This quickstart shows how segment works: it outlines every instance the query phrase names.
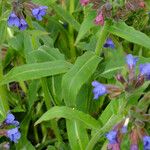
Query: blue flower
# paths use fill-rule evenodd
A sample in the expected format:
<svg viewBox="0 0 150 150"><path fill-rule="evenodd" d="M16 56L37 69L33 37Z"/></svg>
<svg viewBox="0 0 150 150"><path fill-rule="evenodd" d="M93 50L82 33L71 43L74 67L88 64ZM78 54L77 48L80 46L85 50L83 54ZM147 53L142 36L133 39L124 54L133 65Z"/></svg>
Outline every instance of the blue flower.
<svg viewBox="0 0 150 150"><path fill-rule="evenodd" d="M19 126L19 122L15 120L15 116L13 114L9 113L8 113L4 122L8 125L15 125L16 127Z"/></svg>
<svg viewBox="0 0 150 150"><path fill-rule="evenodd" d="M133 56L132 54L128 54L126 57L126 62L129 68L129 69L133 69L136 65L136 63L138 60L138 58Z"/></svg>
<svg viewBox="0 0 150 150"><path fill-rule="evenodd" d="M94 87L93 91L94 95L94 99L98 99L99 97L100 96L101 96L107 93L107 89L106 86L96 81L93 81L92 84L93 88Z"/></svg>
<svg viewBox="0 0 150 150"><path fill-rule="evenodd" d="M7 124L12 124L12 122L13 122L15 118L13 114L9 113L8 113L4 122Z"/></svg>
<svg viewBox="0 0 150 150"><path fill-rule="evenodd" d="M37 8L33 8L32 10L32 14L37 20L41 21L43 18L42 17L46 15L46 10L49 8L46 6L41 6Z"/></svg>
<svg viewBox="0 0 150 150"><path fill-rule="evenodd" d="M27 22L22 18L21 17L20 22L19 29L21 30L25 30L28 26Z"/></svg>
<svg viewBox="0 0 150 150"><path fill-rule="evenodd" d="M150 80L150 63L145 63L147 64L140 64L139 68L141 75L144 75L147 80Z"/></svg>
<svg viewBox="0 0 150 150"><path fill-rule="evenodd" d="M144 150L150 150L150 136L144 136L143 138Z"/></svg>
<svg viewBox="0 0 150 150"><path fill-rule="evenodd" d="M107 135L106 133L106 137L109 141L109 144L116 144L117 142L117 131L113 130L111 130Z"/></svg>
<svg viewBox="0 0 150 150"><path fill-rule="evenodd" d="M138 150L138 148L137 144L133 144L130 146L130 150Z"/></svg>
<svg viewBox="0 0 150 150"><path fill-rule="evenodd" d="M106 48L110 48L114 49L115 47L114 43L113 42L110 38L108 38L105 43L104 46Z"/></svg>
<svg viewBox="0 0 150 150"><path fill-rule="evenodd" d="M18 129L17 127L12 129L11 129L6 132L8 133L6 133L8 138L12 141L16 143L17 143L21 136L21 134Z"/></svg>
<svg viewBox="0 0 150 150"><path fill-rule="evenodd" d="M7 19L8 26L12 27L13 26L19 27L20 23L19 19L15 13L13 11L9 16L8 21Z"/></svg>

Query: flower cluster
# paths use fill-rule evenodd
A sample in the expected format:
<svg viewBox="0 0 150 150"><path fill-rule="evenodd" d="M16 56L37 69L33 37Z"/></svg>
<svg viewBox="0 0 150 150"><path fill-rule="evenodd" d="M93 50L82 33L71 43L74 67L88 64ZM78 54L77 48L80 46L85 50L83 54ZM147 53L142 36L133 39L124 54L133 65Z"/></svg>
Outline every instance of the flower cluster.
<svg viewBox="0 0 150 150"><path fill-rule="evenodd" d="M15 26L19 28L21 30L25 30L28 26L28 25L25 19L25 15L24 15L25 13L29 13L30 16L31 15L35 18L37 19L35 20L41 21L46 14L46 10L49 8L46 6L41 6L34 4L31 2L24 2L17 10L18 3L14 3L13 1L12 5L13 3L13 10L10 14L7 21L9 27ZM22 9L19 8L21 7ZM25 14L27 15L29 15L27 14Z"/></svg>
<svg viewBox="0 0 150 150"><path fill-rule="evenodd" d="M122 135L127 133L127 127L129 122L129 118L126 118L126 119L117 124L110 132L106 134L106 138L107 138L109 142L108 145L108 149L116 150L120 150L120 146L122 139Z"/></svg>
<svg viewBox="0 0 150 150"><path fill-rule="evenodd" d="M106 134L106 138L107 138L109 142L107 147L109 148L107 149L116 150L120 150L120 148L123 138L124 134L128 134L129 132L130 142L130 150L138 150L138 143L140 139L143 143L143 149L146 150L150 150L150 136L146 135L145 131L142 129L138 127L134 126L131 130L131 132L127 131L127 127L129 122L129 118L126 118L125 121L123 121L122 121L116 125L113 129L114 130L112 130ZM124 130L125 128L125 132L122 132L122 130ZM123 122L124 122L124 126L123 123Z"/></svg>
<svg viewBox="0 0 150 150"><path fill-rule="evenodd" d="M18 129L17 127L12 129L7 130L6 135L10 140L16 143L17 143L21 136L21 134Z"/></svg>
<svg viewBox="0 0 150 150"><path fill-rule="evenodd" d="M97 8L98 5L99 7L98 3L93 1L93 8L98 10L97 15L95 19L95 24L98 25L103 26L106 19L112 18L116 20L120 19L120 18L124 19L126 17L124 16L130 15L131 12L135 12L145 8L146 6L144 1L142 0L131 0L129 1L125 1L123 6L122 7L121 9L118 1L114 2L115 7L114 8L116 9L113 9L113 5L109 2L107 0L104 4L104 2L100 2L99 3L101 3L100 8ZM88 0L80 0L81 5L84 6L88 5L90 1ZM118 7L115 6L119 5L118 6ZM96 4L97 6L95 6Z"/></svg>
<svg viewBox="0 0 150 150"><path fill-rule="evenodd" d="M138 58L133 56L134 55L128 54L126 57L126 63L128 67L129 72L128 74L128 78L126 79L119 73L116 77L116 79L124 85L124 89L118 87L114 85L106 85L102 84L97 81L93 81L92 84L93 88L94 87L93 91L94 97L94 99L98 99L100 95L101 96L105 94L109 94L111 98L112 98L121 94L123 90L124 91L131 92L135 89L143 85L144 81L146 80L150 80L150 63L140 64L139 67L139 71L140 73L136 77L135 70L136 64L138 60Z"/></svg>
<svg viewBox="0 0 150 150"><path fill-rule="evenodd" d="M11 141L17 143L21 136L21 133L19 131L19 123L16 119L15 121L15 117L12 113L8 113L6 117L6 118L2 124L0 128L0 135L8 137ZM5 129L8 128L10 126L12 126L15 128Z"/></svg>

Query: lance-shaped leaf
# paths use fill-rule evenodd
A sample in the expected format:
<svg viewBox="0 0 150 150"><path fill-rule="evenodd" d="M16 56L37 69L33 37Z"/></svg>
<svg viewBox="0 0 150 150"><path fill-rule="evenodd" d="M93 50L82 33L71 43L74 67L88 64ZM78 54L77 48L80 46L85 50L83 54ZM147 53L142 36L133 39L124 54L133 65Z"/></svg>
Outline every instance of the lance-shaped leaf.
<svg viewBox="0 0 150 150"><path fill-rule="evenodd" d="M89 142L89 140L88 136L87 131L83 124L82 124L78 121L74 120L74 121L67 120L66 125L67 123L67 132L70 146L72 150L85 150L86 147Z"/></svg>
<svg viewBox="0 0 150 150"><path fill-rule="evenodd" d="M67 72L71 67L72 65L70 63L63 61L53 61L49 62L40 63L26 64L18 67L16 67L9 71L8 74L6 74L0 82L0 85L10 83L8 82L18 81L22 81L36 79L44 77L49 76L55 75Z"/></svg>
<svg viewBox="0 0 150 150"><path fill-rule="evenodd" d="M85 54L78 58L76 62L72 68L64 75L62 83L63 96L65 100L65 103L70 106L75 106L75 103L77 95L79 91L83 84L85 84L94 72L96 70L97 66L99 63L101 59L93 53L91 52L86 52Z"/></svg>
<svg viewBox="0 0 150 150"><path fill-rule="evenodd" d="M147 48L150 49L150 38L145 34L137 30L132 27L129 26L123 22L118 22L116 23L115 23L111 26L110 26L106 29L111 33L118 36L123 38L127 40L128 41L132 42Z"/></svg>
<svg viewBox="0 0 150 150"><path fill-rule="evenodd" d="M56 106L52 108L42 115L40 119L39 117L39 121L38 119L35 124L36 125L44 121L46 121L56 118L63 118L71 120L77 120L85 124L87 128L90 128L99 129L101 125L99 121L95 120L94 118L89 115L84 113L84 112L76 110L77 109L66 107L68 106Z"/></svg>

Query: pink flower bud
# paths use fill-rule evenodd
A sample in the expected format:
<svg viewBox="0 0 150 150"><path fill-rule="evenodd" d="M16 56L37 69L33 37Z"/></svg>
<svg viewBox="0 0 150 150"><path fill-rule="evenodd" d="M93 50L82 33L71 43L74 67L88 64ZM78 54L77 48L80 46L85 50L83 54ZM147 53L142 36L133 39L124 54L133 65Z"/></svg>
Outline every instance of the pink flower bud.
<svg viewBox="0 0 150 150"><path fill-rule="evenodd" d="M95 24L98 25L99 25L103 26L104 24L104 18L102 12L102 11L96 16L95 20Z"/></svg>
<svg viewBox="0 0 150 150"><path fill-rule="evenodd" d="M89 2L89 0L80 0L80 2L82 6L86 6Z"/></svg>

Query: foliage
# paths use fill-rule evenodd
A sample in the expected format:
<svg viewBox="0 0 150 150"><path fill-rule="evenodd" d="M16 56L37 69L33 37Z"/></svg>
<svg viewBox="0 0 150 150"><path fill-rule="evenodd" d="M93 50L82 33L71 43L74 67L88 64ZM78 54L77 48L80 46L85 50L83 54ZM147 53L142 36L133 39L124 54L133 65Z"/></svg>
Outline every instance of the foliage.
<svg viewBox="0 0 150 150"><path fill-rule="evenodd" d="M9 142L11 147L4 149L28 150L45 150L43 149L52 150L60 149L69 150L88 150L107 149L108 143L105 134L111 130L115 130L123 126L128 118L131 120L127 123L128 129L128 133L121 139L120 146L122 150L129 149L129 145L133 145L132 136L141 131L140 136L150 135L150 102L149 83L144 73L140 75L139 66L141 64L150 63L150 48L149 13L150 3L145 0L144 4L139 0L131 0L132 7L128 8L126 1L122 0L118 2L114 0L110 0L111 9L105 1L100 2L95 0L86 2L75 0L32 0L32 4L30 0L20 0L12 2L12 0L0 0L0 48L1 52L0 65L0 141L0 149L5 147ZM19 129L21 136L17 143L11 142L4 133L15 125L6 123L6 117L10 111L20 123ZM27 23L24 32L20 26L8 26L8 21L12 12L13 7L18 7L16 11ZM92 86L95 79L107 87L107 92L96 100L94 98L94 88L100 89L100 86ZM34 17L29 4L37 8L41 5L49 7L43 10L48 12L41 16L42 20L38 21L38 16ZM134 69L130 67L131 62L124 60L127 54L135 55L138 59L137 66L133 65ZM100 11L102 16L104 20L104 25L96 19ZM112 45L105 45L108 38L112 40ZM139 143L135 143L142 149L143 145L141 138ZM19 10L24 7L23 12Z"/></svg>

